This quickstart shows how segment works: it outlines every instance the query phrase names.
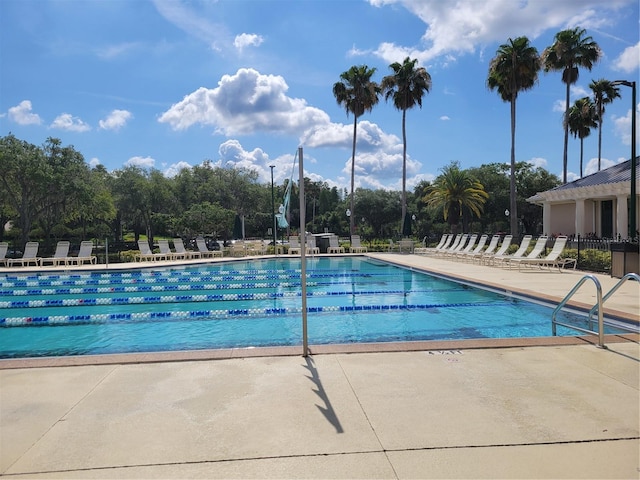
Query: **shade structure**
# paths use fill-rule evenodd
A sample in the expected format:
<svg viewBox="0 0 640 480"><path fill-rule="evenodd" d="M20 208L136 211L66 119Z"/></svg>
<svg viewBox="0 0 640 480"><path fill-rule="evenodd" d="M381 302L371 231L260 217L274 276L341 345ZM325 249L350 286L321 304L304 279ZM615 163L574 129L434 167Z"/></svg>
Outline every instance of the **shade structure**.
<svg viewBox="0 0 640 480"><path fill-rule="evenodd" d="M233 230L233 239L241 239L243 238L242 229L242 225L240 217L236 214L235 218Z"/></svg>
<svg viewBox="0 0 640 480"><path fill-rule="evenodd" d="M409 213L406 213L405 216L402 230L402 234L404 237L408 237L412 235L411 216Z"/></svg>

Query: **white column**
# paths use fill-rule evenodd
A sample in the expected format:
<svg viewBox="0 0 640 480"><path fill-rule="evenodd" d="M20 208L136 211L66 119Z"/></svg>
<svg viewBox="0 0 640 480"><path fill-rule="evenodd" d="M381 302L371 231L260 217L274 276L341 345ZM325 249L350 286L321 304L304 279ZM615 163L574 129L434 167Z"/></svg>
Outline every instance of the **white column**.
<svg viewBox="0 0 640 480"><path fill-rule="evenodd" d="M585 199L581 199L576 201L575 210L575 234L584 237L586 233L584 230L584 226L585 204Z"/></svg>
<svg viewBox="0 0 640 480"><path fill-rule="evenodd" d="M551 228L551 204L548 202L543 202L543 229L542 233L548 235L552 235Z"/></svg>
<svg viewBox="0 0 640 480"><path fill-rule="evenodd" d="M628 235L628 217L627 200L627 196L623 194L624 195L618 195L616 199L616 220L614 223L616 230L614 233L614 238L619 234L624 240Z"/></svg>

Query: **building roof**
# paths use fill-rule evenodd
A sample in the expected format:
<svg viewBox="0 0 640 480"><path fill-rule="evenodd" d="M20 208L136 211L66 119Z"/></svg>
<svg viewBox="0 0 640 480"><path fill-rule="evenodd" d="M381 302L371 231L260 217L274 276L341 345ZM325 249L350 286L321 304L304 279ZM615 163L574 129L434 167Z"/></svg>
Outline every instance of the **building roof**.
<svg viewBox="0 0 640 480"><path fill-rule="evenodd" d="M605 169L579 179L559 186L551 190L555 191L599 185L623 182L630 182L631 176L631 160L628 160L614 165ZM636 180L640 179L638 168L636 168ZM640 156L636 157L636 167L638 167Z"/></svg>
<svg viewBox="0 0 640 480"><path fill-rule="evenodd" d="M630 192L628 186L631 179L631 160L627 160L600 171L571 182L564 184L544 192L540 192L526 200L531 203L539 203L545 201L565 201L576 200L582 198L602 198L614 196L626 193L628 196ZM636 156L636 185L640 180L640 173L638 167L640 163L640 156Z"/></svg>

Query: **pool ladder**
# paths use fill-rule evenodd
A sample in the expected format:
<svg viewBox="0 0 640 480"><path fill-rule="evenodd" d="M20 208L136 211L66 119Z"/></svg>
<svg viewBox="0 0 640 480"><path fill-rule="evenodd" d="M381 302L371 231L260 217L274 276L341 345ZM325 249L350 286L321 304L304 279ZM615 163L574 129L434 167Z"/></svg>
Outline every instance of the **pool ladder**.
<svg viewBox="0 0 640 480"><path fill-rule="evenodd" d="M593 275L585 275L573 288L558 305L554 310L552 316L552 334L556 337L556 327L559 325L588 334L598 335L598 346L602 348L606 348L604 341L604 320L602 307L605 301L613 295L619 288L624 283L628 280L634 280L640 282L640 275L633 273L628 273L621 278L612 289L603 296L601 282ZM592 280L596 287L596 303L590 310L588 314L588 328L584 328L561 322L556 319L557 314L574 294L587 280ZM598 327L597 332L593 330L593 314L597 312L598 320ZM628 328L629 331L637 333L637 329ZM627 330L624 326L617 326L617 328Z"/></svg>

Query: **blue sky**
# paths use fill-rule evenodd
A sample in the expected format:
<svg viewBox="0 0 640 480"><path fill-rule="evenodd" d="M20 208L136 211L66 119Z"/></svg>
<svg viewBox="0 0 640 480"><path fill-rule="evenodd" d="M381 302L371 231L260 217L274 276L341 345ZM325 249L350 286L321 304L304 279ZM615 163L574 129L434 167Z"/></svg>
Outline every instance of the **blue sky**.
<svg viewBox="0 0 640 480"><path fill-rule="evenodd" d="M343 188L349 187L353 117L337 104L331 90L341 73L358 64L376 68L375 81L390 73L389 64L416 57L432 76L432 91L423 98L423 106L407 112L408 189L421 180L433 180L448 163L458 160L463 168L510 160L510 106L486 88L487 68L499 45L524 34L541 54L559 30L580 26L600 45L604 56L592 71L581 70L579 82L572 87L572 101L591 93L587 85L595 78L638 80L640 56L638 0L459 0L455 3L447 0L188 0L1 0L0 11L0 135L12 134L39 146L52 136L80 151L90 165L100 163L110 171L130 164L157 168L169 176L181 169L209 160L218 165L256 168L263 182L270 181L270 164L277 183L290 176L292 160L298 146L304 147L305 176ZM559 72L541 73L537 87L520 95L517 105L516 157L562 176L564 85ZM356 186L401 190L402 160L401 113L383 100L359 121ZM621 87L621 97L607 107L603 129L603 166L630 158L631 88ZM585 140L585 175L597 169L597 131ZM569 181L579 174L579 140L569 138Z"/></svg>

